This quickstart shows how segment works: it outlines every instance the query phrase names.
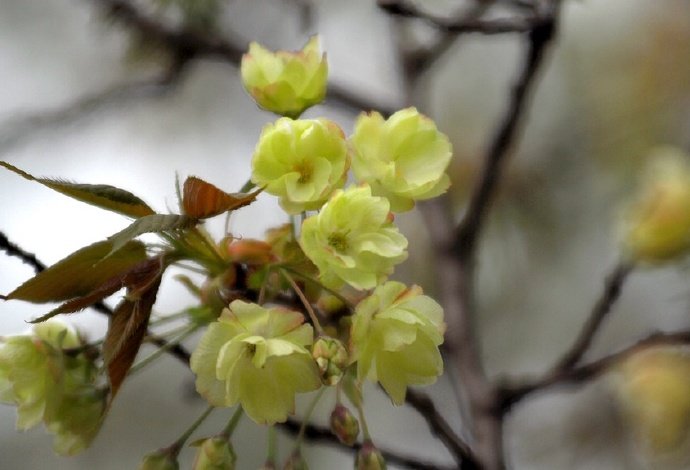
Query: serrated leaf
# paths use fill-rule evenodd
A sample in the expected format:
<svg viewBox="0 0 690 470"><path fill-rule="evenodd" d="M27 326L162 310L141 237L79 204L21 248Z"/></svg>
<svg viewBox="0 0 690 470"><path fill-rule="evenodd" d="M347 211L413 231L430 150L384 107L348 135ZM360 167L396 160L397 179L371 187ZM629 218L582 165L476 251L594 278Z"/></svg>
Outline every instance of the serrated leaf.
<svg viewBox="0 0 690 470"><path fill-rule="evenodd" d="M103 355L108 372L111 393L110 400L112 402L134 361L142 343L147 331L148 323L161 281L162 269L156 269L142 275L140 282L130 287L128 294L115 310L110 320L103 347Z"/></svg>
<svg viewBox="0 0 690 470"><path fill-rule="evenodd" d="M128 191L109 185L102 185L82 184L47 178L38 178L4 161L0 161L1 166L29 180L37 182L49 188L75 199L95 206L131 217L137 218L156 213L143 200Z"/></svg>
<svg viewBox="0 0 690 470"><path fill-rule="evenodd" d="M47 320L59 314L74 313L82 310L100 301L116 292L124 287L134 289L128 295L129 298L135 298L140 295L139 290L147 288L146 282L155 274L160 273L164 270L164 265L161 257L147 259L135 265L128 270L109 279L96 289L86 295L71 299L48 313L30 322L31 323L39 323Z"/></svg>
<svg viewBox="0 0 690 470"><path fill-rule="evenodd" d="M182 200L184 213L196 219L202 219L212 217L247 205L253 202L261 191L261 189L252 193L238 193L230 194L225 192L213 185L197 177L188 177L184 182Z"/></svg>
<svg viewBox="0 0 690 470"><path fill-rule="evenodd" d="M30 279L6 296L8 300L17 299L35 303L62 301L86 295L92 292L108 280L127 271L146 258L145 245L137 241L126 241L116 255L105 258L113 250L113 241L101 241L78 250Z"/></svg>
<svg viewBox="0 0 690 470"><path fill-rule="evenodd" d="M161 214L155 214L139 218L126 228L107 239L114 244L113 245L108 257L122 248L130 241L140 235L147 233L154 233L170 231L192 227L197 224L197 220L184 215L179 215L171 214L167 215Z"/></svg>

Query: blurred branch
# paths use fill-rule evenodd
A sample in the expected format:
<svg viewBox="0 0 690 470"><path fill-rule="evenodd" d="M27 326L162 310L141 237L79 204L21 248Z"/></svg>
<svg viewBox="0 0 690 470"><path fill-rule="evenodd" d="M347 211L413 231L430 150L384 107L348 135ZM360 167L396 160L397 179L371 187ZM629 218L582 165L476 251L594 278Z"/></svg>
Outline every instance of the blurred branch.
<svg viewBox="0 0 690 470"><path fill-rule="evenodd" d="M456 468L456 466L447 466L429 463L419 459L402 455L396 452L384 449L377 446L388 464L393 464L413 469L428 470L448 470ZM308 424L306 427L305 438L309 441L330 445L339 449L356 453L361 447L361 443L355 443L352 447L346 446L339 441L332 433L329 429L324 427ZM294 419L289 419L285 422L277 425L283 430L289 434L295 436L299 433L302 423Z"/></svg>
<svg viewBox="0 0 690 470"><path fill-rule="evenodd" d="M580 386L590 382L610 370L629 357L647 348L657 346L675 346L690 345L690 330L669 333L659 332L653 333L639 341L619 351L594 361L578 366L562 369L555 369L544 377L518 385L507 385L503 387L502 393L506 409L528 396L555 386L562 385Z"/></svg>
<svg viewBox="0 0 690 470"><path fill-rule="evenodd" d="M461 388L465 391L471 413L470 427L474 436L473 449L485 469L505 469L503 450L503 415L502 400L499 392L487 377L481 360L478 337L474 328L474 287L476 247L484 222L502 175L502 170L519 133L521 121L525 118L530 92L534 86L547 49L555 38L560 3L554 0L549 10L537 22L531 23L527 36L528 46L521 71L513 87L509 104L488 147L479 181L473 191L468 208L456 230L451 204L447 196L434 200L422 205L432 243L435 248L439 285L449 327L446 337L450 349L454 355Z"/></svg>
<svg viewBox="0 0 690 470"><path fill-rule="evenodd" d="M243 54L248 48L247 44L242 44L208 33L202 34L193 30L172 28L146 15L131 2L126 0L93 0L91 1L103 9L109 18L120 23L150 41L164 46L176 56L190 60L201 57L215 57L235 66L239 66ZM375 109L385 114L393 114L393 107L383 103L379 103L370 97L361 95L350 89L333 83L329 83L327 99L336 104L356 112Z"/></svg>
<svg viewBox="0 0 690 470"><path fill-rule="evenodd" d="M45 270L47 266L43 263L33 254L26 251L10 241L4 233L0 231L0 249L6 252L9 256L16 257L32 267L37 274ZM178 344L172 346L164 339L148 331L145 340L161 348L166 348L166 352L170 354L189 367L190 354L182 345ZM95 311L109 317L113 315L113 310L107 305L100 301L91 306Z"/></svg>
<svg viewBox="0 0 690 470"><path fill-rule="evenodd" d="M28 137L33 137L38 132L74 123L92 113L103 110L108 107L122 106L127 103L143 99L154 98L163 96L175 86L181 76L185 62L174 62L172 67L160 77L118 85L95 94L84 97L63 107L52 110L43 110L16 117L3 124L0 133L0 154L4 153L21 142Z"/></svg>
<svg viewBox="0 0 690 470"><path fill-rule="evenodd" d="M607 277L602 294L595 304L590 315L584 325L580 333L571 347L556 364L553 368L554 371L565 370L573 368L582 358L587 351L605 319L615 303L619 299L623 284L632 270L632 265L625 263L619 263L615 268L611 274Z"/></svg>
<svg viewBox="0 0 690 470"><path fill-rule="evenodd" d="M426 394L410 389L408 389L406 396L406 403L415 409L426 421L433 434L445 445L455 458L457 463L461 469L467 470L480 468L479 464L476 457L469 446L456 434L442 415L436 408L433 402Z"/></svg>
<svg viewBox="0 0 690 470"><path fill-rule="evenodd" d="M532 31L541 24L550 22L550 16L533 15L528 17L515 16L510 18L489 20L477 18L473 15L456 18L439 17L427 12L413 4L403 0L378 0L378 6L391 15L422 20L445 32L457 34L464 33L478 33L488 35L511 33L522 33ZM483 8L488 8L490 2L479 4Z"/></svg>

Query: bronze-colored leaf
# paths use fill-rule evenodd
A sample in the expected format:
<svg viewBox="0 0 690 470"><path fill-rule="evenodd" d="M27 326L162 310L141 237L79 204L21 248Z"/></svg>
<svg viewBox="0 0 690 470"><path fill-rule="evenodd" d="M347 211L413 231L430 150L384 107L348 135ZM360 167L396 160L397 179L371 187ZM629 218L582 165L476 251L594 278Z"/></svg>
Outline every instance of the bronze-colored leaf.
<svg viewBox="0 0 690 470"><path fill-rule="evenodd" d="M56 179L38 178L4 161L0 161L1 166L29 180L37 182L56 191L80 201L108 210L131 217L136 218L156 213L144 201L128 191L109 185L102 185L80 184Z"/></svg>
<svg viewBox="0 0 690 470"><path fill-rule="evenodd" d="M140 295L140 290L148 288L146 283L153 282L153 275L162 273L164 266L162 258L157 257L144 260L125 272L109 279L96 289L85 296L81 296L68 301L44 315L31 321L30 323L39 323L47 320L59 314L74 313L84 309L100 301L125 287L134 289L133 293L128 294L128 298L133 299Z"/></svg>
<svg viewBox="0 0 690 470"><path fill-rule="evenodd" d="M115 397L135 359L146 334L148 323L161 281L162 271L141 278L140 284L131 287L129 291L136 291L138 295L134 298L128 296L119 304L110 320L103 347L103 355L108 372L110 387L110 402Z"/></svg>
<svg viewBox="0 0 690 470"><path fill-rule="evenodd" d="M36 303L62 301L90 294L110 279L130 270L134 266L146 259L145 245L137 241L129 241L124 243L122 247L115 255L105 258L113 250L113 241L101 241L78 250L30 279L6 296L7 299L18 299Z"/></svg>
<svg viewBox="0 0 690 470"><path fill-rule="evenodd" d="M230 194L225 192L213 185L196 177L188 177L185 182L183 188L183 207L184 213L191 217L198 219L202 219L211 217L248 205L254 201L261 190L250 193L238 193Z"/></svg>

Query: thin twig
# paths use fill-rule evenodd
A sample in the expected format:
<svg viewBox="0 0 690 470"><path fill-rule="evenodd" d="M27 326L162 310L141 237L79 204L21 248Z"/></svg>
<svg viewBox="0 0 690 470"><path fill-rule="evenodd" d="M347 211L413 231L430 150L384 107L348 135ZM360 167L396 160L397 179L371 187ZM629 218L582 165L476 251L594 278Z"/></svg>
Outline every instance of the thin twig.
<svg viewBox="0 0 690 470"><path fill-rule="evenodd" d="M632 270L632 265L623 262L618 264L606 280L602 294L595 304L588 318L578 336L571 347L556 363L553 368L554 371L565 370L570 369L580 361L589 348L608 314L620 296L623 284Z"/></svg>
<svg viewBox="0 0 690 470"><path fill-rule="evenodd" d="M529 396L555 386L563 385L578 386L586 384L607 372L624 360L636 353L650 347L659 346L673 346L690 345L690 330L669 333L659 332L653 333L639 341L621 350L585 364L564 369L556 369L542 377L532 381L526 380L520 385L505 385L501 391L507 408Z"/></svg>
<svg viewBox="0 0 690 470"><path fill-rule="evenodd" d="M393 464L413 469L428 470L448 470L458 468L455 466L451 466L431 463L410 456L406 456L394 451L379 448L379 450L388 464ZM346 446L340 443L336 436L327 428L310 424L305 427L304 437L309 441L323 444L335 447L341 450L355 453L361 448L361 444L357 443L351 447ZM294 436L298 435L303 425L299 420L289 419L285 422L278 425L280 429Z"/></svg>
<svg viewBox="0 0 690 470"><path fill-rule="evenodd" d="M472 450L454 431L436 407L431 399L425 394L414 390L408 389L406 396L406 403L420 413L433 433L448 449L452 453L461 469L468 470L480 468L478 461Z"/></svg>
<svg viewBox="0 0 690 470"><path fill-rule="evenodd" d="M411 3L399 0L379 0L377 5L391 15L422 20L445 32L457 34L464 33L477 33L487 35L514 33L521 33L532 31L542 23L550 19L539 16L523 17L518 16L509 18L488 20L478 18L466 17L455 18L439 17L421 9Z"/></svg>

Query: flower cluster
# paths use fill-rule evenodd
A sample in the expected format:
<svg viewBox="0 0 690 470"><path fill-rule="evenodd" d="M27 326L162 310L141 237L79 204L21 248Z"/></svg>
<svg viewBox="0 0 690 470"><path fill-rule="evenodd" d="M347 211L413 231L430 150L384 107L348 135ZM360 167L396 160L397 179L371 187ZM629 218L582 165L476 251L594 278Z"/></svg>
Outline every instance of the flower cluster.
<svg viewBox="0 0 690 470"><path fill-rule="evenodd" d="M17 428L23 430L31 428L43 421L50 432L55 434L54 449L58 454L71 455L79 453L87 447L98 431L105 403L105 394L94 386L94 382L97 371L95 365L82 354L66 354L65 350L76 350L83 345L74 329L54 320L35 325L31 334L6 337L0 343L0 401L17 406Z"/></svg>

